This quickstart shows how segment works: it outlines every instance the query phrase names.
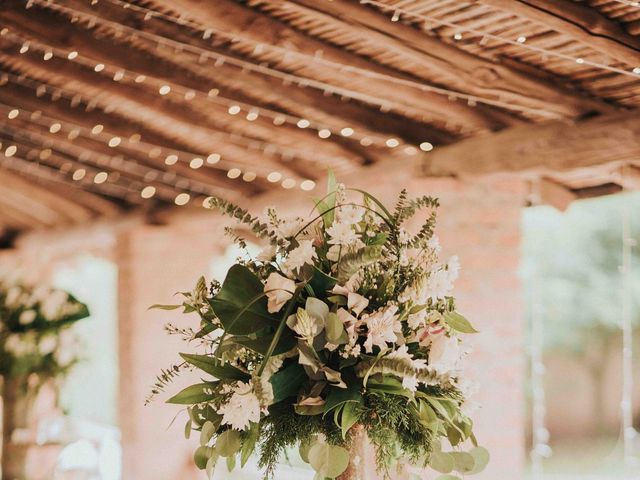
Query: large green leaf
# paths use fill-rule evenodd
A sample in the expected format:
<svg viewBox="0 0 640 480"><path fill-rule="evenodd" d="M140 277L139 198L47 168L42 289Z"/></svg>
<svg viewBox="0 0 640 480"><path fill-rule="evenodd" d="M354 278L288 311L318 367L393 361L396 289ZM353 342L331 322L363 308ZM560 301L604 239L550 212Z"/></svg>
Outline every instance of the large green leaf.
<svg viewBox="0 0 640 480"><path fill-rule="evenodd" d="M340 425L341 429L342 437L344 440L348 431L352 426L356 424L359 419L358 408L357 402L351 401L345 403L342 409Z"/></svg>
<svg viewBox="0 0 640 480"><path fill-rule="evenodd" d="M187 405L191 405L207 401L213 399L212 389L216 384L212 382L198 384L192 385L184 389L176 395L167 400L167 403Z"/></svg>
<svg viewBox="0 0 640 480"><path fill-rule="evenodd" d="M198 469L203 470L205 469L208 461L212 458L216 458L216 453L213 448L204 446L200 446L194 453L194 461Z"/></svg>
<svg viewBox="0 0 640 480"><path fill-rule="evenodd" d="M212 356L181 353L180 355L186 362L219 379L228 380L241 380L246 381L251 378L248 374L230 365L220 365L219 360Z"/></svg>
<svg viewBox="0 0 640 480"><path fill-rule="evenodd" d="M240 450L242 444L240 432L236 430L231 429L225 431L219 435L216 441L215 448L218 454L223 457L229 457L233 455Z"/></svg>
<svg viewBox="0 0 640 480"><path fill-rule="evenodd" d="M306 278L310 278L308 283L312 288L315 294L319 296L325 294L332 289L337 284L337 280L323 272L314 266L306 266L304 272Z"/></svg>
<svg viewBox="0 0 640 480"><path fill-rule="evenodd" d="M310 448L308 455L309 462L313 469L320 475L329 478L335 478L342 474L347 469L349 462L349 452L344 448L339 446L331 445L324 443L317 443Z"/></svg>
<svg viewBox="0 0 640 480"><path fill-rule="evenodd" d="M255 448L259 436L260 428L260 424L251 422L249 432L246 438L242 441L241 456L241 467L244 467L249 458L253 452Z"/></svg>
<svg viewBox="0 0 640 480"><path fill-rule="evenodd" d="M299 363L293 363L274 374L270 379L272 385L274 397L273 403L277 403L291 396L296 396L299 391L300 386L307 377L305 370Z"/></svg>
<svg viewBox="0 0 640 480"><path fill-rule="evenodd" d="M466 473L470 475L479 473L484 470L488 463L490 459L490 455L486 448L482 447L475 447L468 452L474 459L474 468Z"/></svg>
<svg viewBox="0 0 640 480"><path fill-rule="evenodd" d="M451 452L450 454L454 461L454 469L461 473L467 474L471 472L474 468L475 464L475 459L471 454L464 452Z"/></svg>
<svg viewBox="0 0 640 480"><path fill-rule="evenodd" d="M347 388L330 387L329 390L324 408L324 413L325 415L334 409L348 402L362 403L363 399L359 382L351 382Z"/></svg>
<svg viewBox="0 0 640 480"><path fill-rule="evenodd" d="M472 334L473 333L478 333L478 332L465 317L455 312L448 312L444 314L444 320L452 329L462 333Z"/></svg>
<svg viewBox="0 0 640 480"><path fill-rule="evenodd" d="M429 463L430 467L438 472L447 474L454 470L455 463L453 457L448 453L440 451L434 451L431 455L430 461Z"/></svg>
<svg viewBox="0 0 640 480"><path fill-rule="evenodd" d="M278 319L269 313L267 309L267 300L262 282L245 266L237 264L230 268L219 292L210 302L215 313L223 325L227 333L237 335L246 335L257 332L267 326L277 325Z"/></svg>

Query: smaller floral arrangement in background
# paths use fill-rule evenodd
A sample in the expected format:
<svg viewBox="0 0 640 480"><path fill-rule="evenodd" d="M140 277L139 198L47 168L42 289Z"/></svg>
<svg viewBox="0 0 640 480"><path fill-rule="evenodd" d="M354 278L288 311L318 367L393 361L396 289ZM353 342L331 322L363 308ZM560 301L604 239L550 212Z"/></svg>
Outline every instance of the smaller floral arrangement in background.
<svg viewBox="0 0 640 480"><path fill-rule="evenodd" d="M316 478L357 478L357 443L364 433L375 448L378 471L386 476L394 468L421 470L430 466L450 480L481 471L488 461L488 452L477 444L472 428L468 383L461 376L461 360L466 352L461 336L477 332L457 310L452 291L460 267L456 256L445 262L439 261L440 245L434 233L437 199L426 196L410 200L404 191L391 211L369 193L340 186L330 174L328 195L317 201L309 218L282 218L275 209L268 208L260 218L222 199L212 199L210 206L235 219L267 245L257 257L247 252L245 240L228 231L247 255L230 268L223 283L200 280L193 291L185 294L182 305L155 305L165 309L182 308L185 313L197 313L200 325L195 329L167 325L168 333L181 335L189 344L191 351L179 354L184 361L162 371L150 396L156 395L185 368L197 370L202 380L175 395L167 402L186 406L189 416L184 430L188 438L192 430L200 431L200 446L195 453L195 464L211 474L222 457L231 471L238 461L243 467L254 450L259 449L258 463L272 479L275 467L291 447L299 447L300 456L317 472ZM423 210L423 220L412 234L409 228L413 218Z"/></svg>
<svg viewBox="0 0 640 480"><path fill-rule="evenodd" d="M7 378L21 378L31 386L38 386L50 379L62 376L77 362L77 350L74 337L69 328L77 321L89 316L89 311L86 305L80 302L67 292L46 286L31 286L8 275L0 276L0 376Z"/></svg>

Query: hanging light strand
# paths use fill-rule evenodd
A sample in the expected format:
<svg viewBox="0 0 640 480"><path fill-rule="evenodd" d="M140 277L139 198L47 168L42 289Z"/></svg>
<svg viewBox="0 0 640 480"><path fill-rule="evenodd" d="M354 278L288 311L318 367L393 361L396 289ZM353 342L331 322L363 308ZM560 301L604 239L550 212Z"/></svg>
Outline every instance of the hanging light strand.
<svg viewBox="0 0 640 480"><path fill-rule="evenodd" d="M195 21L176 18L157 11L120 1L104 0L120 4L125 8L149 13L149 18L160 17L184 27L189 26L203 33L209 32L233 42L243 41L256 47L280 52L285 57L296 57L311 63L317 63L330 66L341 71L354 73L367 78L373 78L443 96L450 100L463 100L472 105L483 104L508 110L536 115L546 118L561 118L558 114L546 110L518 105L496 99L482 97L401 78L360 67L353 66L298 52L274 45L268 45L234 34L230 34ZM338 87L308 78L286 73L263 65L259 65L205 49L132 28L79 10L62 6L47 0L29 0L31 3L72 15L83 16L92 20L94 24L102 24L143 37L152 39L161 44L184 50L189 50L222 59L226 63L237 65L247 70L280 77L285 76L295 83L319 89L324 92L331 91L346 97L357 99L354 95L363 96L358 92L338 93ZM389 108L389 101L378 106Z"/></svg>
<svg viewBox="0 0 640 480"><path fill-rule="evenodd" d="M636 78L640 78L640 66L635 66L629 70L614 67L586 59L582 57L577 57L536 46L526 42L526 37L520 37L513 39L491 33L451 22L434 17L414 12L374 0L360 0L360 4L369 4L378 7L384 11L396 15L401 14L409 18L425 21L455 29L459 37L463 33L469 33L480 37L484 39L490 39L506 43L507 44L538 53L544 56L558 58L568 62L589 66L593 68L600 69L619 74Z"/></svg>
<svg viewBox="0 0 640 480"><path fill-rule="evenodd" d="M358 139L363 146L375 145L393 148L401 144L396 138L381 137L367 132L357 132L350 127L338 128L334 126L317 122L303 118L221 96L217 89L212 89L208 92L204 92L160 79L152 78L133 70L127 70L115 65L107 66L95 59L80 54L75 50L70 52L11 33L6 27L0 31L0 35L20 47L20 51L24 54L30 50L36 50L43 53L50 52L57 58L83 66L95 73L120 82L153 84L161 96L165 97L171 94L177 94L185 98L194 99L197 95L200 99L228 108L228 114L234 116L244 112L248 121L256 120L260 116L271 119L276 126L287 124L302 129L308 128L316 130L319 138L324 139L329 138L332 134L340 137ZM331 157L306 150L299 150L298 154L320 159L325 162L352 162L338 157ZM295 149L289 148L284 149L276 145L263 142L270 151L282 151L282 157L289 157ZM417 148L413 145L405 144L404 152L413 155ZM229 134L230 137L245 139L253 144L257 141L237 134ZM392 147L388 147L391 140L397 141Z"/></svg>

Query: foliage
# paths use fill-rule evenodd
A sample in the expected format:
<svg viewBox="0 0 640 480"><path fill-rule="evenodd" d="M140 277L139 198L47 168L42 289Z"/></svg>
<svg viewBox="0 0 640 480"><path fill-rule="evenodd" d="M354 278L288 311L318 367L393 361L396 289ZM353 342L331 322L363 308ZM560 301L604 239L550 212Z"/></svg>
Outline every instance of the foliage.
<svg viewBox="0 0 640 480"><path fill-rule="evenodd" d="M197 369L205 378L171 397L168 402L188 406L190 416L184 431L200 430L201 444L194 457L197 466L210 472L220 458L226 458L227 466L243 465L255 447L259 449L259 462L267 478L272 477L278 460L293 446L299 446L302 458L315 469L319 478L336 478L347 468L354 431L364 428L376 448L377 468L385 474L399 462L422 467L431 465L433 453L443 437L457 452L467 439L477 447L468 410L466 383L460 377L461 348L459 334L477 332L457 310L451 292L459 270L456 257L445 263L438 261L439 243L434 234L437 200L427 196L412 200L403 191L392 213L369 193L344 188L330 175L328 195L316 202L316 213L309 219L279 217L275 209L268 208L262 217L253 217L249 212L224 200L212 200L211 207L235 218L269 244L256 258L250 256L230 268L223 284L200 281L192 292L185 293L182 305L155 306L199 315L198 329L168 327L168 332L185 338L193 350L179 355L188 367ZM439 458L454 462L452 469L464 474L480 467L471 453L455 463L451 454L439 451ZM158 394L184 367L179 364L161 372L151 394ZM404 227L420 210L427 210L426 221L414 235ZM234 237L242 248L245 241Z"/></svg>
<svg viewBox="0 0 640 480"><path fill-rule="evenodd" d="M0 277L0 376L23 379L36 388L47 380L65 375L77 360L74 347L75 340L69 330L73 324L89 315L88 307L64 291L44 286L35 287L21 282L15 278L5 275Z"/></svg>

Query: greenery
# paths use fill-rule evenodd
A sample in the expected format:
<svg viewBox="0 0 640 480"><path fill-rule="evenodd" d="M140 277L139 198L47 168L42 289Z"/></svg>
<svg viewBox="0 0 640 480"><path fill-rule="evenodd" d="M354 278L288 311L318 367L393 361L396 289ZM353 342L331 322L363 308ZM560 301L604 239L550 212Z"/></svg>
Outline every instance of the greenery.
<svg viewBox="0 0 640 480"><path fill-rule="evenodd" d="M74 352L74 339L68 330L73 324L89 315L88 307L66 292L44 286L36 287L22 283L9 276L0 276L0 377L20 379L26 385L36 389L49 379L63 377L78 360Z"/></svg>
<svg viewBox="0 0 640 480"><path fill-rule="evenodd" d="M259 451L259 463L268 479L289 447L300 446L301 457L315 469L318 478L338 478L348 467L354 432L365 430L375 447L378 470L385 475L398 464L433 468L446 474L455 471L462 475L482 468L487 459L472 433L464 382L460 379L460 335L477 332L457 310L451 292L458 273L457 258L443 264L438 258L440 247L434 232L438 200L427 196L412 200L403 191L392 212L367 192L346 189L330 175L327 195L316 202L316 213L309 218L280 218L274 209L267 209L263 217L254 217L247 210L215 198L210 207L236 219L269 245L255 258L249 255L230 268L223 283L207 283L201 278L193 291L185 293L182 305L154 305L164 309L179 309L199 316L199 328L168 326L167 332L186 339L192 351L179 354L183 362L162 371L150 394L159 394L183 368L195 368L206 378L171 397L167 402L188 406L189 415L184 434L200 431L200 446L193 457L197 466L210 474L218 461L225 457L228 468L243 466L256 447ZM403 227L421 210L426 210L426 219L415 234ZM459 456L466 440L477 455ZM247 243L233 232L228 233L242 249ZM445 440L455 450L442 453L440 440Z"/></svg>

